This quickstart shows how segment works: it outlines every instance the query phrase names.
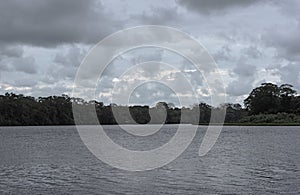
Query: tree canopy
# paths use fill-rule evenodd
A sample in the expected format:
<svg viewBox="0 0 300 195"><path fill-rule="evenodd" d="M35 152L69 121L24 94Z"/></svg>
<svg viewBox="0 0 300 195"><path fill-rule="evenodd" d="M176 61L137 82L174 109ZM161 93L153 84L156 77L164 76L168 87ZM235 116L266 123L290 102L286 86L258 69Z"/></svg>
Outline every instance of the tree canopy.
<svg viewBox="0 0 300 195"><path fill-rule="evenodd" d="M244 104L250 115L255 114L275 114L280 112L291 113L299 113L299 97L296 96L296 91L294 90L292 85L286 84L279 86L275 84L269 83L262 83L258 88L253 89L249 96L244 100Z"/></svg>
<svg viewBox="0 0 300 195"><path fill-rule="evenodd" d="M137 123L141 124L154 123L164 123L169 124L188 123L209 124L212 110L226 109L225 123L229 123L250 122L254 121L263 122L275 121L282 122L300 121L300 96L297 95L292 85L286 84L278 86L271 83L264 83L252 90L248 97L244 100L245 108L238 104L229 103L214 107L204 103L196 104L189 108L177 108L174 104L165 102L158 102L153 108L146 105L124 106L114 104L106 105L102 102L94 101L86 101L80 98L72 97L65 95L59 96L39 97L37 98L20 94L8 93L0 96L0 125L74 125L74 119L72 109L72 104L75 104L84 109L89 106L95 107L97 116L101 124L117 124L115 116L115 112L119 113L118 123L127 124ZM78 123L89 124L89 115L83 115ZM201 115L197 114L199 110ZM182 115L183 112L188 115Z"/></svg>

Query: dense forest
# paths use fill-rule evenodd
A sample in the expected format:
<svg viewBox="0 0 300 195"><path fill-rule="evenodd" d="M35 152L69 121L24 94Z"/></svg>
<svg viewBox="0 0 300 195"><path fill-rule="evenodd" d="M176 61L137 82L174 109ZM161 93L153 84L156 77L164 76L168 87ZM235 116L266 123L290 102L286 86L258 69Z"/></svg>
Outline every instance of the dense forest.
<svg viewBox="0 0 300 195"><path fill-rule="evenodd" d="M144 106L120 106L115 104L105 105L101 102L95 101L86 101L80 98L74 98L66 95L34 98L30 96L25 96L21 94L7 93L4 95L0 95L0 125L4 126L15 125L73 125L74 121L72 109L72 103L82 107L93 106L97 114L97 118L101 124L117 124L115 117L116 112L118 115L118 123L130 124L135 122L140 124L155 123L161 123L163 117L165 124L188 123L194 123L196 117L197 124L208 124L210 121L211 110L226 109L225 123L230 124L268 124L272 123L277 124L300 124L300 96L298 96L292 85L284 84L280 86L270 83L263 83L262 85L254 89L244 101L244 105L228 103L217 107L213 107L205 103L201 103L190 108L176 108L173 103L159 102L154 107ZM181 122L181 114L184 110L190 116ZM200 109L200 116L194 113ZM125 114L128 109L131 116ZM166 113L165 117L161 114Z"/></svg>

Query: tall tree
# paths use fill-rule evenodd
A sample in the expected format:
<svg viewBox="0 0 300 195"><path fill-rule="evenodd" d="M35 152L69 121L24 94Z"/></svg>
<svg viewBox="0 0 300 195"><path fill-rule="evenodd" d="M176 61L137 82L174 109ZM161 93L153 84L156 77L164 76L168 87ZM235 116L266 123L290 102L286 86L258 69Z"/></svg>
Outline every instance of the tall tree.
<svg viewBox="0 0 300 195"><path fill-rule="evenodd" d="M292 101L295 96L296 92L294 89L292 89L293 86L288 84L284 84L279 87L275 84L269 83L264 83L259 87L255 88L250 94L244 101L244 103L246 107L250 114L261 114L259 113L267 114L271 114L281 112L291 112Z"/></svg>
<svg viewBox="0 0 300 195"><path fill-rule="evenodd" d="M292 103L294 98L295 98L296 91L294 90L292 85L288 84L283 84L279 87L280 89L281 105L279 109L280 112L293 112L293 107Z"/></svg>

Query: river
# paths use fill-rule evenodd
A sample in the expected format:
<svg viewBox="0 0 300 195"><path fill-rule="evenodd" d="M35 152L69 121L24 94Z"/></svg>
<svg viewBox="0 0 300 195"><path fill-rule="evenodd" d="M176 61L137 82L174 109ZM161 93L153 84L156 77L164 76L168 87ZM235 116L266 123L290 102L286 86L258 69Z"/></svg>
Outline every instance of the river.
<svg viewBox="0 0 300 195"><path fill-rule="evenodd" d="M150 171L134 172L121 170L110 166L97 159L83 144L75 127L71 126L48 126L40 127L0 127L0 194L143 194L272 194L277 193L300 194L300 127L224 127L216 144L208 154L202 157L197 156L200 144L207 127L200 126L193 141L184 153L171 163L159 168ZM117 126L105 126L106 133L117 143L130 149L141 150L151 149L161 145L170 140L177 130L176 125L165 125L161 130L153 135L144 137L134 137L123 131Z"/></svg>

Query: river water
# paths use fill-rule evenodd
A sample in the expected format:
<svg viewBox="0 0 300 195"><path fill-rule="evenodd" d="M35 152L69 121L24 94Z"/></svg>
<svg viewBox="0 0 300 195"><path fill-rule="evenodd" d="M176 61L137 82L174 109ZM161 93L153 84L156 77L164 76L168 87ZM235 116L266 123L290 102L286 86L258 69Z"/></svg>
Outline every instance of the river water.
<svg viewBox="0 0 300 195"><path fill-rule="evenodd" d="M288 194L300 194L300 127L224 127L218 141L210 152L205 157L199 157L198 152L200 144L207 127L203 126L199 127L196 135L192 143L184 153L168 165L150 171L134 172L126 171L114 168L104 163L91 154L82 142L77 131L74 126L50 126L48 127L0 127L0 194L275 194L279 193ZM161 130L153 135L145 137L134 137L123 131L117 126L105 126L106 133L117 143L130 149L141 150L148 150L164 144L176 133L177 125L165 125Z"/></svg>

